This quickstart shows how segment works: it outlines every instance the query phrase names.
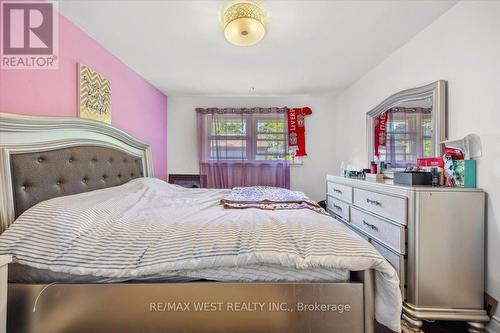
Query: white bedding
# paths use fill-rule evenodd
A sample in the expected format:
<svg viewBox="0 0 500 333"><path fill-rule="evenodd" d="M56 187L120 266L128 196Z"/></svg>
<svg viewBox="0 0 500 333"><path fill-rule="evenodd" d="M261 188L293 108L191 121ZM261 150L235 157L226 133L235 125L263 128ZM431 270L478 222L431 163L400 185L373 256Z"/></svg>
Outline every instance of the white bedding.
<svg viewBox="0 0 500 333"><path fill-rule="evenodd" d="M351 234L340 222L307 209L271 211L255 209L233 210L223 208L218 202L230 192L226 190L183 189L153 178L134 179L121 186L48 200L40 203L23 213L0 237L0 254L11 254L17 263L37 268L77 275L91 275L108 279L131 279L149 276L167 276L181 273L194 278L205 278L226 281L243 277L234 276L224 279L224 273L236 268L247 273L256 267L282 267L287 271L320 272L323 280L337 281L342 273L375 268L375 315L379 322L396 331L400 331L400 316L402 303L396 271L369 243ZM295 280L292 273L286 280Z"/></svg>

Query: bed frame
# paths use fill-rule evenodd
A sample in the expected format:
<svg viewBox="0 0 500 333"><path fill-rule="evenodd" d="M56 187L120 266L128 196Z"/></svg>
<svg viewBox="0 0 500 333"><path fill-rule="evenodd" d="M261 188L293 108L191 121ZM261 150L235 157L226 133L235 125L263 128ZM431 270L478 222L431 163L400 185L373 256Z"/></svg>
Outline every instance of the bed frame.
<svg viewBox="0 0 500 333"><path fill-rule="evenodd" d="M54 284L28 284L8 283L7 332L167 332L353 332L374 333L374 274L372 270L351 273L351 281L347 283L223 283L213 282L167 283ZM79 118L61 117L34 117L0 113L0 232L6 229L21 212L38 202L52 197L82 192L121 184L133 178L154 176L149 145L108 124Z"/></svg>

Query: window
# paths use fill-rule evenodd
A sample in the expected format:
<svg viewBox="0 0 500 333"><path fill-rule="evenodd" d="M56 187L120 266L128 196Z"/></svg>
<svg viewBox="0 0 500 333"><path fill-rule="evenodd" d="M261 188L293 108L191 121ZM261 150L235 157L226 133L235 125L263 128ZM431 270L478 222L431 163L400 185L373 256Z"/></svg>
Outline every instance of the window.
<svg viewBox="0 0 500 333"><path fill-rule="evenodd" d="M288 154L287 129L284 119L273 119L257 118L255 126L257 132L255 145L256 149L255 160L279 161L288 160L292 157Z"/></svg>
<svg viewBox="0 0 500 333"><path fill-rule="evenodd" d="M231 160L238 159L236 160L246 159L247 155L247 143L248 139L247 134L247 125L245 119L231 118L223 119L219 120L214 118L211 124L211 128L209 140L210 150L210 159L220 159Z"/></svg>
<svg viewBox="0 0 500 333"><path fill-rule="evenodd" d="M288 144L286 118L282 115L254 114L256 115L232 115L212 117L210 125L211 126L210 135L207 141L209 146L209 159L222 160L242 160L250 162L269 161L287 161L292 160L292 155L288 150Z"/></svg>
<svg viewBox="0 0 500 333"><path fill-rule="evenodd" d="M215 188L231 188L241 186L271 186L289 188L290 184L290 165L291 155L288 149L286 114L287 108L196 108L197 118L200 170L200 178L202 187Z"/></svg>

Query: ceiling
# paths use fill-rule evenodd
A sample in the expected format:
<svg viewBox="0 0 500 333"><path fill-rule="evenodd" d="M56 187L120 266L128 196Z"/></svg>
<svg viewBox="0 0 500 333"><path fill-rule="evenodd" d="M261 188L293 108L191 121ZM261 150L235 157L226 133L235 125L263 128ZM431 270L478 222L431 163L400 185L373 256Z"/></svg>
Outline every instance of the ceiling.
<svg viewBox="0 0 500 333"><path fill-rule="evenodd" d="M220 11L228 2L219 0L189 1L105 1L72 0L59 2L59 11L150 82L168 95L265 95L310 94L342 89L354 82L455 4L455 0L385 1L372 0L362 1L277 1L269 0L259 1L269 14L268 32L262 41L256 45L248 47L236 47L225 41L218 16Z"/></svg>

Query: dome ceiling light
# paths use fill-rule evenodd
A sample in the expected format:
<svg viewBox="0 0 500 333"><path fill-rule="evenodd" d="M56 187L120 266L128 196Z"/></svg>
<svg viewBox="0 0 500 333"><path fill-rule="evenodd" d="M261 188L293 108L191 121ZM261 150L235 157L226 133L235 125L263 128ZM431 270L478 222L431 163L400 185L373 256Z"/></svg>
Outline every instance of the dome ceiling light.
<svg viewBox="0 0 500 333"><path fill-rule="evenodd" d="M223 13L224 33L226 39L232 44L240 46L248 46L258 43L264 36L266 31L264 22L265 16L265 12L260 6L253 2L247 1L243 1L231 5L226 8Z"/></svg>

